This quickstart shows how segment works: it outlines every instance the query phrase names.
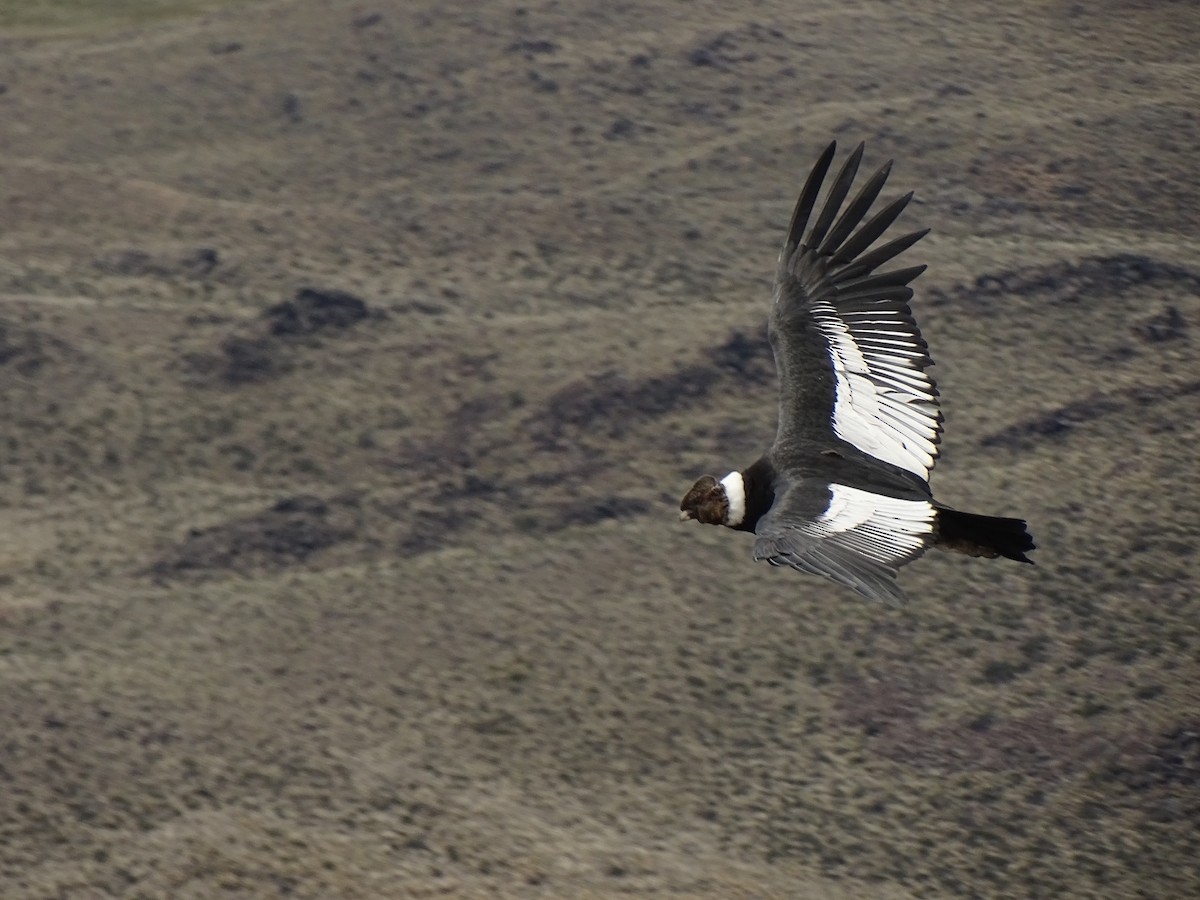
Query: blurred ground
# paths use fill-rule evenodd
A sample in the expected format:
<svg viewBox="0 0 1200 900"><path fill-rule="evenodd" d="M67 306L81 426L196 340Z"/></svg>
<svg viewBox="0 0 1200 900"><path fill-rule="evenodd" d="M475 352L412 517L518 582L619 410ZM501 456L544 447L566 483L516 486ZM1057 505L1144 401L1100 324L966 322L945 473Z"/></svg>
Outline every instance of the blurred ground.
<svg viewBox="0 0 1200 900"><path fill-rule="evenodd" d="M1199 20L1192 4L790 3L387 2L355 4L295 0L157 18L205 3L79 15L64 37L0 8L0 528L0 896L41 897L1183 897L1200 892L1200 598L1197 591L1200 269ZM868 141L868 167L894 155L893 192L918 191L904 223L935 228L911 258L931 263L913 303L934 355L948 423L936 494L964 510L1027 516L1039 544L1036 569L932 554L901 574L913 602L900 612L869 605L827 583L752 564L744 536L677 524L675 504L695 476L748 464L774 433L774 374L762 334L775 255L800 180L827 140Z"/></svg>

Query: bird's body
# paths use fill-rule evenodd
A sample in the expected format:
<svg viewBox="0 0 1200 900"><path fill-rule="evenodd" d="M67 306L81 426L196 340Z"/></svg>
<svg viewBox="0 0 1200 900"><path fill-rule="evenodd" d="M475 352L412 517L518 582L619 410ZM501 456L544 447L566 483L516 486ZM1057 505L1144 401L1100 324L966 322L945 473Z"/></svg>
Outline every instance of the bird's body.
<svg viewBox="0 0 1200 900"><path fill-rule="evenodd" d="M1025 562L1034 546L1022 520L960 513L934 501L928 483L943 428L936 387L925 370L932 362L909 309L910 283L925 266L876 271L925 236L927 229L909 233L872 248L912 198L911 192L866 218L890 171L890 161L874 175L842 211L864 151L860 144L839 171L810 230L808 224L837 145L831 143L817 163L800 195L779 260L768 330L780 384L779 422L775 442L758 461L719 480L709 475L699 479L681 502L681 517L756 533L753 558L827 577L873 599L897 603L905 598L895 582L896 569L934 546L983 557L1003 556Z"/></svg>

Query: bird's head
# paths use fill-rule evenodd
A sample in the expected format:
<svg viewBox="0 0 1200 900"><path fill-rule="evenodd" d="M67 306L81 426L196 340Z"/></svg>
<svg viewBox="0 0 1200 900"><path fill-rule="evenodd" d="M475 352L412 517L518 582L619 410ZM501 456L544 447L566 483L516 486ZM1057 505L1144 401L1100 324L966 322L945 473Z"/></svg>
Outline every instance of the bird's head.
<svg viewBox="0 0 1200 900"><path fill-rule="evenodd" d="M705 524L720 525L727 524L730 505L725 488L714 476L705 475L698 479L680 503L680 520L685 521L693 519Z"/></svg>

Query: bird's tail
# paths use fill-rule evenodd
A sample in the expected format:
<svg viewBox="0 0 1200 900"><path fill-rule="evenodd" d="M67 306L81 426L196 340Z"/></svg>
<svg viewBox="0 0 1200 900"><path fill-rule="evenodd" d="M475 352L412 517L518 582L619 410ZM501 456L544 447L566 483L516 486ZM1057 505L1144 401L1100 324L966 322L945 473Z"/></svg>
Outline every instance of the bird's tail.
<svg viewBox="0 0 1200 900"><path fill-rule="evenodd" d="M1025 554L1035 549L1035 545L1024 520L966 513L946 508L939 508L937 512L937 538L934 544L944 549L976 557L995 558L999 556L1027 563L1033 563Z"/></svg>

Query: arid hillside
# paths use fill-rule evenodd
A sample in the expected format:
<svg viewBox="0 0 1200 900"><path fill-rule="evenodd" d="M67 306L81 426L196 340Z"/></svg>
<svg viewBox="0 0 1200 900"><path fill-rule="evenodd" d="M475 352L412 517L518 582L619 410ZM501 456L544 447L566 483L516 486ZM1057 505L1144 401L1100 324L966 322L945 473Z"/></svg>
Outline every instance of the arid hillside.
<svg viewBox="0 0 1200 900"><path fill-rule="evenodd" d="M1050 4L814 2L297 1L68 4L0 5L0 897L8 898L416 897L1179 898L1200 893L1200 186L1200 19L1189 2ZM934 357L947 425L934 491L959 509L1027 517L1039 545L1036 568L932 553L901 572L909 606L876 607L827 582L751 562L748 536L677 522L677 500L698 475L748 465L775 433L775 369L763 334L775 258L800 181L829 139L867 143L867 168L896 158L887 196L917 191L901 224L935 229L906 258L929 264L912 303Z"/></svg>

